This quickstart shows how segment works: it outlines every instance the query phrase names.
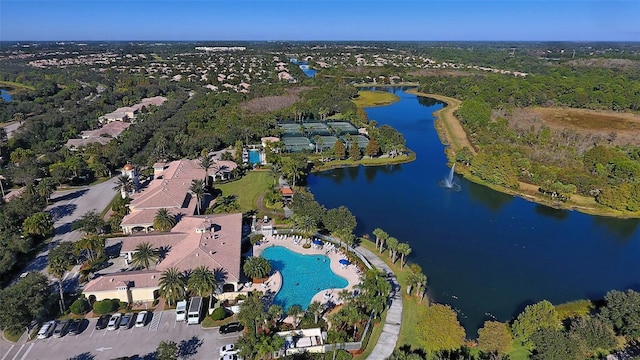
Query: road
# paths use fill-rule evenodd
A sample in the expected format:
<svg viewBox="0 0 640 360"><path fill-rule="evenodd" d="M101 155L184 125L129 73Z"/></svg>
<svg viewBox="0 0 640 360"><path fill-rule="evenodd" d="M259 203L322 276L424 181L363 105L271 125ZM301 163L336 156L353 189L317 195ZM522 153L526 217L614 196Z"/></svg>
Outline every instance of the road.
<svg viewBox="0 0 640 360"><path fill-rule="evenodd" d="M6 130L7 138L9 139L13 137L14 133L21 125L21 123L17 121L10 123L9 124L4 126L5 132Z"/></svg>
<svg viewBox="0 0 640 360"><path fill-rule="evenodd" d="M100 212L109 205L116 193L113 189L118 178L113 178L97 185L76 188L68 190L56 191L51 198L52 204L45 209L52 214L54 220L55 234L53 241L51 241L48 247L38 254L32 263L28 265L25 271L37 271L44 272L47 266L47 258L49 249L53 248L61 241L77 241L81 236L80 232L72 229L72 223L78 219L87 212L93 210Z"/></svg>
<svg viewBox="0 0 640 360"><path fill-rule="evenodd" d="M178 344L181 358L193 360L219 358L219 348L226 344L235 343L240 335L236 334L220 335L217 328L203 329L198 325L187 325L182 322L175 322L175 311L166 311L154 314L149 324L141 328L119 329L114 331L102 330L95 330L96 318L90 320L86 329L76 336L66 335L61 338L51 338L11 344L0 340L0 360L72 359L77 360L105 360L128 356L134 359L154 359L153 355L160 341L172 340Z"/></svg>

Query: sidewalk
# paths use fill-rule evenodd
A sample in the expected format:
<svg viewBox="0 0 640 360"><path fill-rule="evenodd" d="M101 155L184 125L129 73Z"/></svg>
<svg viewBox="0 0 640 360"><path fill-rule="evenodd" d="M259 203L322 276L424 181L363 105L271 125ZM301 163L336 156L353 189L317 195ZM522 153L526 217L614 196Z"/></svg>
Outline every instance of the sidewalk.
<svg viewBox="0 0 640 360"><path fill-rule="evenodd" d="M371 354L367 359L370 360L384 360L388 358L394 350L398 339L401 326L402 316L402 292L395 276L391 280L393 285L394 295L391 300L391 305L389 306L382 333L379 338L377 343ZM360 246L355 249L369 260L373 266L388 273L392 273L392 270L374 253Z"/></svg>

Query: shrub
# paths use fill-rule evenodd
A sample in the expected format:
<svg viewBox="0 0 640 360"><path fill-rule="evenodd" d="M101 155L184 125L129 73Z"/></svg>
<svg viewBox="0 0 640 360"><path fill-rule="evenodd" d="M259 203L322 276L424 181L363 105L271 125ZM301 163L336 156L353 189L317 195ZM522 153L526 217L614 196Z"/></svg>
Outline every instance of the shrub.
<svg viewBox="0 0 640 360"><path fill-rule="evenodd" d="M260 241L264 238L263 234L257 234L250 237L250 243L253 245L257 244Z"/></svg>
<svg viewBox="0 0 640 360"><path fill-rule="evenodd" d="M117 299L103 299L105 300L98 301L94 303L93 308L94 312L98 315L104 314L111 313L118 310L120 306L120 301Z"/></svg>
<svg viewBox="0 0 640 360"><path fill-rule="evenodd" d="M74 314L78 315L82 315L86 313L90 310L91 310L91 307L89 303L86 298L82 297L75 300L70 307L70 311Z"/></svg>
<svg viewBox="0 0 640 360"><path fill-rule="evenodd" d="M216 321L223 320L225 317L226 319L227 314L224 308L220 307L218 308L216 308L211 315L211 318Z"/></svg>

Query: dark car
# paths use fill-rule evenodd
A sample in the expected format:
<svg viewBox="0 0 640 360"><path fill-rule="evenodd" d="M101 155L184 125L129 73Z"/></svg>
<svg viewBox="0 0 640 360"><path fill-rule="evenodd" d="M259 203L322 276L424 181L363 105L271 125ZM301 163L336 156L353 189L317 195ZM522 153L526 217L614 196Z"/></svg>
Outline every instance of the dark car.
<svg viewBox="0 0 640 360"><path fill-rule="evenodd" d="M101 330L106 328L108 323L111 316L110 314L104 314L99 317L95 326L96 331L97 330Z"/></svg>
<svg viewBox="0 0 640 360"><path fill-rule="evenodd" d="M73 319L69 321L68 334L71 335L76 335L79 333L80 325L80 320L74 319Z"/></svg>
<svg viewBox="0 0 640 360"><path fill-rule="evenodd" d="M65 335L67 332L69 328L70 321L69 320L65 320L63 321L62 321L57 324L53 333L53 337L59 338Z"/></svg>
<svg viewBox="0 0 640 360"><path fill-rule="evenodd" d="M219 328L219 333L222 334L228 334L230 333L242 331L244 328L244 326L238 322L233 322L228 324L224 325Z"/></svg>
<svg viewBox="0 0 640 360"><path fill-rule="evenodd" d="M122 316L120 320L119 327L122 328L126 329L130 328L135 319L133 319L133 314L131 313L126 313L126 314Z"/></svg>

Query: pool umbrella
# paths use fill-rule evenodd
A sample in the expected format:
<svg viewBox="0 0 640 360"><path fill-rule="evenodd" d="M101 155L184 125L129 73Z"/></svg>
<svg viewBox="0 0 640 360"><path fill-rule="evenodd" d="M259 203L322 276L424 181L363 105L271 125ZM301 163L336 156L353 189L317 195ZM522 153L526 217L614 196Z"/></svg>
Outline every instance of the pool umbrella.
<svg viewBox="0 0 640 360"><path fill-rule="evenodd" d="M323 242L322 241L318 239L314 239L313 242L313 244L318 245L323 245Z"/></svg>
<svg viewBox="0 0 640 360"><path fill-rule="evenodd" d="M348 265L351 263L346 259L340 259L339 262L340 264L344 265Z"/></svg>

